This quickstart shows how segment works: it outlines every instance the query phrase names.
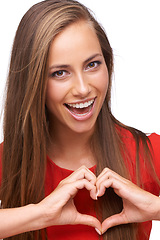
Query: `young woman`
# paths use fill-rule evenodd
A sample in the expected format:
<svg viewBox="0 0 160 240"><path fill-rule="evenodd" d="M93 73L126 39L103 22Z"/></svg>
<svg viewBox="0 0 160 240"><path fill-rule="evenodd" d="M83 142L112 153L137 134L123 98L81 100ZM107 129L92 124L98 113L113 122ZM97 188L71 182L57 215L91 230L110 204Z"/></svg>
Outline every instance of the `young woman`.
<svg viewBox="0 0 160 240"><path fill-rule="evenodd" d="M5 238L17 240L42 239L105 239L148 240L151 228L151 221L138 225L134 223L156 219L160 219L160 211L159 192L160 163L159 159L160 153L159 147L160 139L155 133L148 137L138 130L125 126L116 120L110 110L111 81L113 68L113 54L108 40L102 28L84 6L73 0L47 0L34 5L23 17L17 31L14 42L8 79L8 89L5 108L4 129L4 142L1 146L1 190L0 197L3 209L0 210L0 238ZM144 189L138 188L135 183Z"/></svg>

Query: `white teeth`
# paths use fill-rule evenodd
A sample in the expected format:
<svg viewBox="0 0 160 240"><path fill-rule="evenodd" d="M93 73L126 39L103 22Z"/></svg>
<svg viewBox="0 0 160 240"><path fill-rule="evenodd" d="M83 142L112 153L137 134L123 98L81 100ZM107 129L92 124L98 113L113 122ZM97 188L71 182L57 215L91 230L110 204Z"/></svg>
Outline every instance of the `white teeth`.
<svg viewBox="0 0 160 240"><path fill-rule="evenodd" d="M94 100L94 99L87 102L78 104L79 103L75 104L66 104L69 105L70 107L77 108L85 108L93 104Z"/></svg>

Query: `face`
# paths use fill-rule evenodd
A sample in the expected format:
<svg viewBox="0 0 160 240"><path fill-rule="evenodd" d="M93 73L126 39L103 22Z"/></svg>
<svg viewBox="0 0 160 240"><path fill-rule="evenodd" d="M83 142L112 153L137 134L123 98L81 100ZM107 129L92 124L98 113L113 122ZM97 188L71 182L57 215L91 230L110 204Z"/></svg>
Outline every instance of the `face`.
<svg viewBox="0 0 160 240"><path fill-rule="evenodd" d="M94 130L95 124L105 98L108 86L108 72L99 42L95 32L89 24L81 20L80 22L72 24L63 30L53 41L50 48L49 55L48 83L46 97L46 104L49 114L50 127L53 125L55 130L63 131L68 130L79 133L82 133Z"/></svg>

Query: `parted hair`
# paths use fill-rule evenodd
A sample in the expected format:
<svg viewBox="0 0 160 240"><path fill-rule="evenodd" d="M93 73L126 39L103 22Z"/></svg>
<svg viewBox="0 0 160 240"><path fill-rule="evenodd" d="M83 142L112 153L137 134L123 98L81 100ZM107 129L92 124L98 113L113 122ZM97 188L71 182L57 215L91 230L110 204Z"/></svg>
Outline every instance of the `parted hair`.
<svg viewBox="0 0 160 240"><path fill-rule="evenodd" d="M46 0L36 4L28 10L22 19L17 30L14 41L12 51L9 72L7 82L7 93L5 106L4 123L4 136L2 166L2 173L1 196L3 208L11 208L23 206L32 203L37 203L45 197L45 193L44 189L46 166L47 144L49 137L48 127L47 110L45 103L48 72L48 55L52 41L61 32L70 24L83 20L89 23L94 29L99 40L108 70L109 74L109 85L106 97L96 123L96 129L91 141L91 147L97 160L97 175L103 170L103 168L108 167L126 178L131 179L124 163L124 151L127 155L127 150L123 144L121 138L118 128L126 128L133 134L137 148L136 160L138 166L139 160L138 148L141 142L144 148L144 157L147 161L151 160L149 148L149 139L142 133L132 128L125 126L115 119L111 112L110 104L113 67L113 52L104 30L96 20L91 11L77 1L71 0ZM121 212L123 207L121 198L116 195L112 189L108 189L105 194L98 203L96 208L97 214L102 220L113 214ZM110 229L103 235L103 239L112 240L136 240L136 226L133 224L115 226ZM7 238L13 240L19 240L48 239L44 230L39 230L34 232L30 232ZM140 169L137 166L137 176Z"/></svg>

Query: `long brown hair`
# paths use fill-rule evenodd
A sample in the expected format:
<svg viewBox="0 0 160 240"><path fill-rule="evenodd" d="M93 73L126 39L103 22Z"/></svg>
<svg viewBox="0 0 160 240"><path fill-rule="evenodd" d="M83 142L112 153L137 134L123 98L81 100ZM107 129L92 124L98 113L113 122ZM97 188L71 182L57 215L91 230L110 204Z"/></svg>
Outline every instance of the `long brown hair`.
<svg viewBox="0 0 160 240"><path fill-rule="evenodd" d="M97 174L102 171L104 167L109 167L123 176L129 178L124 162L122 154L122 142L116 126L120 126L129 130L134 136L137 146L137 154L140 140L145 146L145 152L150 153L145 135L140 132L122 125L113 117L110 107L111 83L113 68L113 55L111 47L104 31L86 7L74 0L47 0L34 5L23 17L18 28L14 41L7 84L8 88L5 108L4 127L3 161L2 164L2 177L1 196L3 207L8 208L23 206L30 203L36 203L44 198L44 188L46 165L46 142L49 137L47 119L47 110L45 104L45 99L48 71L48 54L51 43L56 35L61 32L64 28L70 24L83 19L93 26L99 40L109 73L109 85L108 92L97 121L97 127L92 140L92 145L95 156L98 158L97 170ZM105 195L100 203L100 209L104 218L122 210L122 200L113 191L109 189L108 199ZM103 238L109 240L117 239L130 240L136 239L136 235L135 226L131 224L112 228L105 234ZM8 238L15 240L31 240L35 238L35 234L31 232ZM37 239L42 239L43 231L36 231L36 235Z"/></svg>

